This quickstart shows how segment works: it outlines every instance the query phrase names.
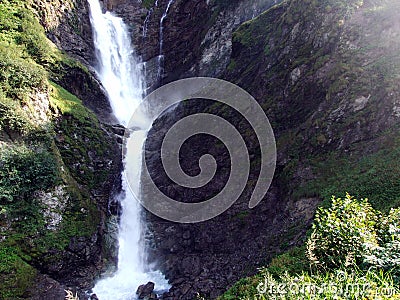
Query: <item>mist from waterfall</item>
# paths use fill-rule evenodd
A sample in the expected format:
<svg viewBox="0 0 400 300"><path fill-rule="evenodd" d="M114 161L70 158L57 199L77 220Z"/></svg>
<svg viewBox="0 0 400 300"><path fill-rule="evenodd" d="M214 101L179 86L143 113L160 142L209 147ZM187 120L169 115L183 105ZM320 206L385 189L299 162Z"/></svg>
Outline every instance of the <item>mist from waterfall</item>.
<svg viewBox="0 0 400 300"><path fill-rule="evenodd" d="M128 186L124 171L122 175L122 185L123 191L120 197L122 211L119 229L118 269L112 277L101 279L92 290L101 300L128 300L136 299L136 290L139 285L152 281L156 284L155 291L163 291L168 290L169 286L164 276L158 271L152 271L146 264L143 237L143 225L141 221L141 207L134 195L140 196L140 178L141 174L143 145L147 134L147 130L137 130L131 134L129 142L130 147L129 160L130 173L134 174L135 178L136 186ZM101 6L98 0L88 0L90 7L90 19L93 31L94 43L98 65L96 69L99 78L107 93L114 114L121 124L127 126L133 113L141 101L144 93L144 78L141 64L133 49L128 29L121 19L108 12L103 14Z"/></svg>

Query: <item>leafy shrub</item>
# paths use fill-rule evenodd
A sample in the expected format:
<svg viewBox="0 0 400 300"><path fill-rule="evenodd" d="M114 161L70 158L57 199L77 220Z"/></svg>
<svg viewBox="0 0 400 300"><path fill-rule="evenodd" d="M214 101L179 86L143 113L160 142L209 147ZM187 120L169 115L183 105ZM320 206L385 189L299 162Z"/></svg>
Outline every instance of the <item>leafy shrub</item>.
<svg viewBox="0 0 400 300"><path fill-rule="evenodd" d="M4 0L0 2L0 40L9 42L13 42L15 38L16 34L18 34L19 29L20 25L20 20L18 17L18 12L20 8L19 5L11 4L8 0Z"/></svg>
<svg viewBox="0 0 400 300"><path fill-rule="evenodd" d="M400 208L396 208L398 209L391 209L388 215L382 218L382 221L381 221L379 230L380 234L380 240L384 243L392 242L400 237Z"/></svg>
<svg viewBox="0 0 400 300"><path fill-rule="evenodd" d="M325 209L321 208L317 211L314 222L311 236L307 242L307 255L311 263L317 267L324 269L361 264L364 256L371 254L372 250L378 246L378 242L376 229L377 219L376 213L366 199L359 201L347 194L345 198L338 198L332 197L332 204L330 208Z"/></svg>
<svg viewBox="0 0 400 300"><path fill-rule="evenodd" d="M374 268L386 270L391 272L395 276L396 280L400 281L400 209L392 209L388 215L388 216L382 218L379 234L380 246L373 250L371 254L365 256L365 262L370 266Z"/></svg>
<svg viewBox="0 0 400 300"><path fill-rule="evenodd" d="M376 299L389 300L400 299L399 283L400 279L400 208L391 210L387 216L383 216L380 212L373 210L367 199L359 201L347 194L344 199L332 197L331 207L321 207L317 212L311 234L305 247L296 247L274 258L267 268L263 268L255 276L246 278L239 281L218 299L222 300L235 299L359 299ZM316 270L310 269L309 262L316 266Z"/></svg>
<svg viewBox="0 0 400 300"><path fill-rule="evenodd" d="M8 149L1 149L0 156L0 203L6 204L31 195L35 190L46 190L56 185L56 184L59 179L57 164L54 155L44 150L34 151L24 146L21 146Z"/></svg>

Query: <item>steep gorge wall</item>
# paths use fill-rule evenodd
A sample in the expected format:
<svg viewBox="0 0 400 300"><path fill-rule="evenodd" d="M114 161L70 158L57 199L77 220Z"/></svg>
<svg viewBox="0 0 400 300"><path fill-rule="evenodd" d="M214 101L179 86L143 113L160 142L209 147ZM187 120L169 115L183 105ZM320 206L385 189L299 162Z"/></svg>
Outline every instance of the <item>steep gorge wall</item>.
<svg viewBox="0 0 400 300"><path fill-rule="evenodd" d="M202 101L187 102L172 114L164 116L150 133L148 145L148 164L154 177L165 194L182 201L197 201L213 194L220 188L229 169L228 156L221 149L217 141L202 136L191 141L197 147L184 147L181 153L182 168L190 174L198 174L198 160L204 152L219 155L217 161L221 169L220 176L205 190L193 191L181 188L171 183L162 170L158 149L164 133L175 121L187 115L206 111L222 116L241 129L249 147L252 164L250 179L246 190L237 203L225 213L213 220L195 225L181 225L163 221L149 215L149 222L155 237L155 243L151 245L154 257L174 284L168 299L192 299L196 293L213 298L239 278L255 272L257 267L266 263L274 254L297 244L301 244L318 204L333 194L343 196L346 191L359 198L368 197L375 207L384 210L399 205L399 164L396 156L399 150L399 64L398 21L393 12L398 9L399 1L294 1L282 3L241 26L233 33L232 52L228 64L223 63L220 72L217 65L210 74L207 65L192 74L216 75L235 83L250 92L261 105L270 119L277 139L278 153L278 165L271 189L260 205L252 210L245 209L258 172L257 164L257 143L235 113L219 105ZM185 67L172 69L165 79L166 81L190 75ZM191 66L202 66L199 54ZM176 52L171 48L171 57L180 57L179 46Z"/></svg>

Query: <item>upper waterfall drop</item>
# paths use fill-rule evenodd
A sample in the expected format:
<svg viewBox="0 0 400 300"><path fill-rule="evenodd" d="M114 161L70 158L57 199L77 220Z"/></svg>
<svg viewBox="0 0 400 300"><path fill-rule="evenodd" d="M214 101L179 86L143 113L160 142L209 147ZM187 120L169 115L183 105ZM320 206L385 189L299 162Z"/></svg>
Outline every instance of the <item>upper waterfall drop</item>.
<svg viewBox="0 0 400 300"><path fill-rule="evenodd" d="M144 83L141 64L133 49L128 30L122 19L113 15L109 12L103 14L101 6L98 0L88 0L90 7L91 22L93 29L95 49L98 62L96 70L101 81L106 91L115 116L123 125L127 125L134 110L142 99L144 90Z"/></svg>
<svg viewBox="0 0 400 300"><path fill-rule="evenodd" d="M113 277L103 279L96 284L93 291L101 300L128 300L137 299L136 290L139 285L152 281L156 284L156 291L165 291L169 289L169 285L161 272L152 270L146 263L143 239L143 225L141 221L141 207L136 197L140 197L140 182L142 166L142 154L148 128L134 131L129 138L131 152L129 156L124 159L124 165L128 165L135 177L135 186L128 185L124 171L122 175L122 185L123 191L120 196L122 211L119 227L118 246L118 269ZM109 12L103 13L99 0L88 0L90 7L90 19L93 30L94 43L98 64L96 71L105 89L115 116L121 124L127 126L132 115L142 100L144 92L144 77L140 60L135 54L128 30L122 19L115 16ZM144 115L140 121L147 120ZM145 122L146 126L152 125Z"/></svg>

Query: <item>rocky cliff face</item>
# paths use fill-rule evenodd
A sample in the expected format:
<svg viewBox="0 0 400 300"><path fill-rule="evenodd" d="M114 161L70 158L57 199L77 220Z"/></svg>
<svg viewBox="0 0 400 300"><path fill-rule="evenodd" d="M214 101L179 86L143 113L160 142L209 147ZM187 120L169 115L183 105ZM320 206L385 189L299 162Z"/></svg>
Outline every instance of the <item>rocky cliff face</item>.
<svg viewBox="0 0 400 300"><path fill-rule="evenodd" d="M299 1L293 0L269 9L253 20L245 23L232 34L232 53L228 63L215 64L211 72L204 56L198 55L188 73L185 67L175 69L175 74L166 75L166 81L192 74L217 75L239 85L251 93L265 110L273 125L278 145L278 166L272 187L263 202L251 211L245 210L252 188L251 179L244 194L232 208L216 219L197 225L177 225L148 216L156 239L153 246L154 255L174 284L169 299L192 299L196 293L213 298L237 279L255 271L257 266L266 262L271 255L301 241L318 203L334 194L342 195L347 191L358 197L368 197L375 207L382 209L398 204L399 183L394 183L398 164L395 158L399 144L398 118L399 82L398 21L392 12L398 9L398 2L374 1ZM206 111L222 116L241 128L245 128L234 113L219 105L193 101L186 103L173 114L164 117L150 134L148 164L153 170L153 176L165 194L182 201L197 201L215 192L228 171L226 154L222 153L217 142L203 137L191 141L191 147L182 150L182 166L190 174L198 174L198 158L204 153L217 154L221 177L213 182L207 191L196 192L180 188L171 183L162 172L157 146L165 130L175 121L189 114ZM257 142L243 130L253 155L252 178L257 176ZM217 46L210 57L218 57L223 46L217 36L211 39ZM175 57L180 57L179 45L175 45ZM171 13L171 27L174 21ZM202 47L195 50L201 52Z"/></svg>
<svg viewBox="0 0 400 300"><path fill-rule="evenodd" d="M191 76L202 75L215 76L221 74L228 64L231 51L231 36L233 31L242 23L256 16L269 7L280 1L273 0L260 0L256 1L244 0L239 0L231 2L218 0L208 1L199 0L187 1L178 0L172 1L165 0L149 1L143 4L139 1L105 1L104 6L109 8L124 19L131 29L135 47L146 63L147 71L148 86L152 87L175 80L183 76ZM160 78L157 77L160 55L164 56L163 71ZM164 29L160 31L162 17L166 12L169 2L170 6L162 25ZM160 39L162 35L163 45L160 52Z"/></svg>
<svg viewBox="0 0 400 300"><path fill-rule="evenodd" d="M42 26L45 28L47 36L61 49L65 50L70 55L84 62L88 65L94 62L94 53L91 27L89 17L89 10L87 1L81 0L72 0L68 1L62 0L58 0L54 1L50 4L45 1L39 0L34 0L32 3L32 7L35 11L38 18Z"/></svg>

